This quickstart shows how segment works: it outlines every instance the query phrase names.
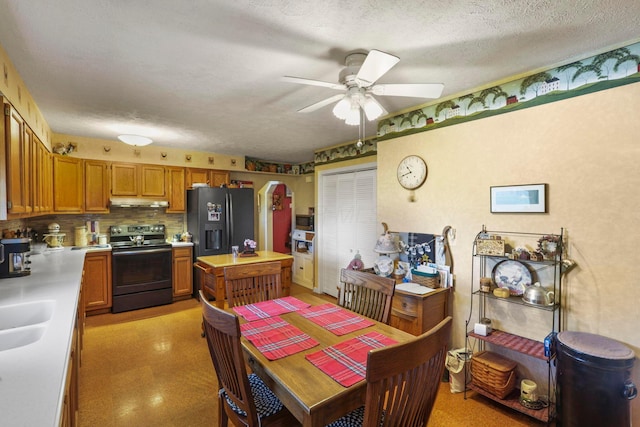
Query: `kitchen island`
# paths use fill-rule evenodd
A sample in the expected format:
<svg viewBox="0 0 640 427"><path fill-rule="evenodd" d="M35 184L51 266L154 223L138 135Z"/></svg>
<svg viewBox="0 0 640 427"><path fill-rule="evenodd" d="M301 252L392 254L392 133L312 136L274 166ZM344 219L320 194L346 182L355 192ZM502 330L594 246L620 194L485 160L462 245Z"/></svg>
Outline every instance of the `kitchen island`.
<svg viewBox="0 0 640 427"><path fill-rule="evenodd" d="M0 313L8 314L2 320L8 324L8 328L0 331L0 342L4 344L4 350L0 349L0 424L8 426L59 426L63 417L67 379L70 374L72 350L75 344L79 300L86 249L76 250L66 247L62 250L48 251L31 256L31 275L0 280ZM11 309L16 307L18 314L33 304L47 308L46 314L38 313L42 317L37 324L28 326L12 325ZM11 339L10 335L22 337L23 341ZM37 331L29 340L24 337ZM99 248L103 251L111 249Z"/></svg>
<svg viewBox="0 0 640 427"><path fill-rule="evenodd" d="M281 262L281 279L285 297L289 296L291 283L293 256L286 254L270 251L257 251L255 256L239 256L235 257L231 254L214 255L198 257L195 266L201 272L198 284L208 298L215 298L215 303L217 307L224 309L225 292L224 271L224 267L238 265L243 265L275 261Z"/></svg>

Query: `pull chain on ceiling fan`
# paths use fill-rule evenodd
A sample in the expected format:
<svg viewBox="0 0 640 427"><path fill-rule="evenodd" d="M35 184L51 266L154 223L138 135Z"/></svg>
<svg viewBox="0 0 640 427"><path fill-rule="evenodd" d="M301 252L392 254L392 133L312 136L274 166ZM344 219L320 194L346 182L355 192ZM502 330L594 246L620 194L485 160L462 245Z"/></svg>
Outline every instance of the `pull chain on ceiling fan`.
<svg viewBox="0 0 640 427"><path fill-rule="evenodd" d="M371 50L368 54L356 53L347 56L345 62L346 66L340 73L339 79L340 83L333 83L284 75L283 80L287 82L325 87L345 92L330 97L298 110L298 112L305 113L312 112L337 101L332 113L349 125L359 125L361 120L361 109L369 121L376 120L379 116L389 114L373 95L382 96L393 96L427 98L437 98L441 96L444 85L439 83L389 84L373 84L399 62L399 57L377 50Z"/></svg>

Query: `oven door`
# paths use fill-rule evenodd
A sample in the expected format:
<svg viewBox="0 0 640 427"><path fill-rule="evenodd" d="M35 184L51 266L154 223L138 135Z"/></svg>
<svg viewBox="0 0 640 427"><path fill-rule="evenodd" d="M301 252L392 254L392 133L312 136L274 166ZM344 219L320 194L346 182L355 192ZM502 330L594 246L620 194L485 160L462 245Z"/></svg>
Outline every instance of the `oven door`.
<svg viewBox="0 0 640 427"><path fill-rule="evenodd" d="M113 292L114 296L130 294L168 288L172 288L172 250L170 246L166 248L157 248L140 250L134 249L123 249L112 252Z"/></svg>

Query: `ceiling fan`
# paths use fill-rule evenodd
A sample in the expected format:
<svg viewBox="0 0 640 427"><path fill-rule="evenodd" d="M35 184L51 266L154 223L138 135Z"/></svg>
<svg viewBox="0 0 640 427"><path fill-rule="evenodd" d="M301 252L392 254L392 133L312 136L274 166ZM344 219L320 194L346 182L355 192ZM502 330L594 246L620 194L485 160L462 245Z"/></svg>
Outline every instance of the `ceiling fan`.
<svg viewBox="0 0 640 427"><path fill-rule="evenodd" d="M325 87L343 92L320 101L299 110L297 112L305 113L312 112L337 101L333 111L334 115L350 125L360 125L361 109L370 121L388 113L373 95L382 96L393 96L427 98L437 98L441 96L444 85L439 83L389 84L376 84L374 83L400 61L399 57L377 50L371 50L368 54L360 53L353 53L347 56L345 62L346 67L340 72L339 83L335 83L290 76L284 76L283 81L294 83Z"/></svg>

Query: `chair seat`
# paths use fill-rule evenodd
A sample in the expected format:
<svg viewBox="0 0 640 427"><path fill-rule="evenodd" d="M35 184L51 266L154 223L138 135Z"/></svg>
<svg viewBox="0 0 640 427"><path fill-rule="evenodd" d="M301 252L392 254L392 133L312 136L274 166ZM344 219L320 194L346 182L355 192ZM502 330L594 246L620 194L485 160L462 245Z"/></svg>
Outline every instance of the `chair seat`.
<svg viewBox="0 0 640 427"><path fill-rule="evenodd" d="M283 407L282 403L261 379L260 377L253 373L248 375L249 382L258 415L260 419L271 416L281 411ZM243 417L247 416L246 412L241 409L229 399L224 389L220 389L219 393L224 397L232 410Z"/></svg>

